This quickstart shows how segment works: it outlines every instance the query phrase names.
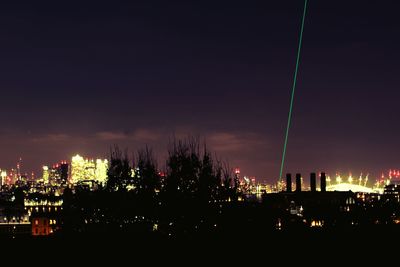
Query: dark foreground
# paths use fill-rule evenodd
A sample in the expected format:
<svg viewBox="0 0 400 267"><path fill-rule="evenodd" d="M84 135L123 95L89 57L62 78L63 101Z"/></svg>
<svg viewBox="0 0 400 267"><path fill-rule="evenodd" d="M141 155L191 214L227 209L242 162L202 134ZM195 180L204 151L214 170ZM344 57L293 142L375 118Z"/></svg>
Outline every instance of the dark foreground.
<svg viewBox="0 0 400 267"><path fill-rule="evenodd" d="M258 234L250 229L239 231L234 235L227 235L220 233L215 233L211 235L204 234L190 237L163 237L155 235L149 235L143 236L139 234L125 233L112 234L108 233L60 235L48 238L37 238L29 237L10 239L6 238L1 240L3 255L8 255L4 260L16 259L20 262L40 258L42 260L76 264L94 264L101 263L122 264L126 266L136 266L145 265L179 263L189 266L193 264L205 266L225 266L229 264L248 266L252 264L260 264L267 266L273 263L284 264L303 264L318 266L329 266L349 263L362 264L374 264L397 263L400 246L400 227L390 226L379 226L370 228L337 229L323 230L319 229L264 232Z"/></svg>

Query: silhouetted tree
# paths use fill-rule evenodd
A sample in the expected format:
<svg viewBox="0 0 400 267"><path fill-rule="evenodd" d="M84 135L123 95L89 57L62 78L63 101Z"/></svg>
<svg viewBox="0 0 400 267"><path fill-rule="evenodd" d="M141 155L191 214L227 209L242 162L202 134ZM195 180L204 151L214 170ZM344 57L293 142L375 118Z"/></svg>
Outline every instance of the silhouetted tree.
<svg viewBox="0 0 400 267"><path fill-rule="evenodd" d="M217 200L221 196L220 192L221 186L221 180L222 176L221 167L219 162L215 162L209 151L207 149L205 144L204 149L202 157L200 171L199 175L198 194L202 201L208 202Z"/></svg>
<svg viewBox="0 0 400 267"><path fill-rule="evenodd" d="M64 189L63 194L63 202L62 206L63 206L62 218L63 230L67 232L70 232L76 229L77 227L78 222L77 222L80 218L77 213L76 210L77 210L75 205L74 204L74 196L73 191L69 188L68 187Z"/></svg>
<svg viewBox="0 0 400 267"><path fill-rule="evenodd" d="M127 152L123 153L120 150L116 145L112 151L111 149L110 156L110 165L108 169L107 174L108 178L106 188L110 191L121 191L126 190L127 186L133 184L132 170L130 164L129 159L127 155Z"/></svg>
<svg viewBox="0 0 400 267"><path fill-rule="evenodd" d="M14 191L14 199L15 197L14 201L15 205L24 207L24 202L25 194L23 189L21 188L16 188Z"/></svg>
<svg viewBox="0 0 400 267"><path fill-rule="evenodd" d="M186 140L180 140L178 141L174 140L168 152L167 166L167 170L165 182L165 192L171 197L187 198L194 197L197 192L199 177L201 166L199 147L198 141L193 138Z"/></svg>
<svg viewBox="0 0 400 267"><path fill-rule="evenodd" d="M143 195L146 197L154 197L156 190L160 189L161 182L156 160L151 149L146 146L146 148L138 151L135 167L134 176L133 182L135 186L135 190L139 195Z"/></svg>
<svg viewBox="0 0 400 267"><path fill-rule="evenodd" d="M169 234L208 233L219 224L228 199L234 200L237 192L236 184L231 170L216 160L206 146L200 146L199 140L195 138L190 138L183 140L176 140L170 145L166 163L165 174L161 178L156 158L149 147L138 151L131 166L126 151L124 154L116 145L110 152L110 165L107 173L108 178L104 191L101 187L96 191L83 187L74 187L74 193L68 189L64 192L64 221L66 225L65 229L76 233L83 232L95 232L101 229L107 229L112 232L120 232L129 231L137 233L147 233L152 232L155 225L160 232Z"/></svg>
<svg viewBox="0 0 400 267"><path fill-rule="evenodd" d="M215 160L205 145L202 151L200 149L200 142L195 138L189 138L185 140L174 141L170 147L167 162L167 172L164 187L164 191L169 197L188 198L192 198L197 197L199 200L208 202L218 200L228 195L230 196L236 192L238 188L238 182L233 178L232 171L227 166L223 167L221 162Z"/></svg>
<svg viewBox="0 0 400 267"><path fill-rule="evenodd" d="M164 210L165 219L171 222L173 229L169 228L170 233L182 233L210 229L214 229L217 223L219 214L221 214L222 202L232 196L234 191L234 186L230 185L226 188L222 185L222 180L225 173L220 162L214 159L212 155L205 145L200 150L200 143L198 139L194 138L189 138L184 140L174 140L170 147L166 167L166 175L162 192L162 199L166 206ZM233 177L229 176L230 180Z"/></svg>

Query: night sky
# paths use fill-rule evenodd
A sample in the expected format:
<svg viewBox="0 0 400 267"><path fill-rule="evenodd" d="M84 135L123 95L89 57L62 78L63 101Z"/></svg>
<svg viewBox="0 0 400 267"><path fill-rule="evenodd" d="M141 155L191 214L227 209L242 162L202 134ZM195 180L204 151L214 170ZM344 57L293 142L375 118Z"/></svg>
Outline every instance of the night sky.
<svg viewBox="0 0 400 267"><path fill-rule="evenodd" d="M148 144L163 158L171 136L201 135L218 155L233 167L239 166L244 174L273 182L278 177L296 56L303 1L191 1L174 2L170 1L90 2L53 1L0 4L0 83L1 93L0 168L12 168L21 155L24 161L23 170L39 172L41 165L54 163L80 153L89 156L107 156L110 145L116 144L134 150ZM336 171L358 175L361 171L377 175L391 168L399 168L400 128L399 122L400 82L400 26L398 1L311 1L306 20L298 84L288 148L285 172Z"/></svg>

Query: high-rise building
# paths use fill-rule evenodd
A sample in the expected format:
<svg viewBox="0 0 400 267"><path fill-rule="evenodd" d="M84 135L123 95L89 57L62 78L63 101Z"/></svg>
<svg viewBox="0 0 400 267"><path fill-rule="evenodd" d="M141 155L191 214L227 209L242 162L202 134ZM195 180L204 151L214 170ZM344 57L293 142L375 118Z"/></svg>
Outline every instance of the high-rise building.
<svg viewBox="0 0 400 267"><path fill-rule="evenodd" d="M42 178L44 183L46 184L57 185L65 184L68 182L69 170L69 165L66 161L62 161L62 162L55 164L50 168L47 166L43 166L43 174Z"/></svg>
<svg viewBox="0 0 400 267"><path fill-rule="evenodd" d="M107 178L108 160L106 159L84 159L81 155L77 155L72 158L71 167L71 182L76 183L82 181L94 180L105 184Z"/></svg>
<svg viewBox="0 0 400 267"><path fill-rule="evenodd" d="M48 166L44 166L42 167L43 173L42 178L44 183L47 184L49 183L49 168Z"/></svg>
<svg viewBox="0 0 400 267"><path fill-rule="evenodd" d="M79 155L75 155L77 156L72 157L71 166L71 181L72 183L76 183L85 179L85 159Z"/></svg>
<svg viewBox="0 0 400 267"><path fill-rule="evenodd" d="M21 179L22 173L21 171L22 167L22 158L19 158L18 162L17 163L17 174L16 172L17 176L17 180Z"/></svg>
<svg viewBox="0 0 400 267"><path fill-rule="evenodd" d="M94 160L92 159L86 159L85 162L84 178L87 180L95 180L96 168L96 164Z"/></svg>
<svg viewBox="0 0 400 267"><path fill-rule="evenodd" d="M6 170L0 170L0 179L1 177L0 184L1 182L0 186L2 186L6 184L7 182L7 174Z"/></svg>
<svg viewBox="0 0 400 267"><path fill-rule="evenodd" d="M96 162L96 167L95 174L96 180L102 183L105 183L107 180L108 161L109 160L103 159L105 160L99 159L97 159Z"/></svg>
<svg viewBox="0 0 400 267"><path fill-rule="evenodd" d="M67 183L68 182L69 172L69 164L65 161L64 161L60 163L58 168L59 170L60 178L63 183Z"/></svg>
<svg viewBox="0 0 400 267"><path fill-rule="evenodd" d="M58 184L59 179L60 181L60 176L58 170L58 165L53 165L53 167L49 169L49 183L52 185L54 185Z"/></svg>

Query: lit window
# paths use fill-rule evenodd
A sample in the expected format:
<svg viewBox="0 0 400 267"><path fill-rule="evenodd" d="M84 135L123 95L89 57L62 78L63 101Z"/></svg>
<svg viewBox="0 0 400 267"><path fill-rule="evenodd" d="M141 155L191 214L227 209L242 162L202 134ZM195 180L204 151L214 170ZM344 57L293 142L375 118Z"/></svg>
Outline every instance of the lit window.
<svg viewBox="0 0 400 267"><path fill-rule="evenodd" d="M35 220L35 225L38 225L39 223L39 221L37 220Z"/></svg>

